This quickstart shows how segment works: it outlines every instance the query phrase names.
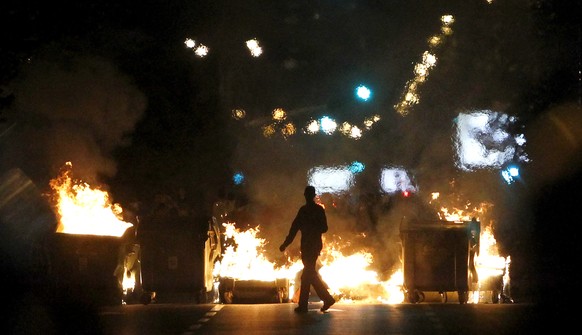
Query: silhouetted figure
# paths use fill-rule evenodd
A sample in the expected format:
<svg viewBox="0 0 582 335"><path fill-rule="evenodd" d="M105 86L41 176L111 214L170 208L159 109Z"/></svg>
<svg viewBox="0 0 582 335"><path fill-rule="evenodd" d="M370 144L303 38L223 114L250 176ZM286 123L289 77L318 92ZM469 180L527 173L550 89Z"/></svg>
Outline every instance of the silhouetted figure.
<svg viewBox="0 0 582 335"><path fill-rule="evenodd" d="M300 295L298 305L295 311L299 313L303 313L307 312L308 301L310 292L310 287L313 286L318 296L322 299L324 303L321 310L323 312L329 309L336 301L327 290L325 283L321 279L316 268L316 263L323 246L322 239L322 234L328 231L327 219L324 208L314 202L315 195L315 188L312 186L306 186L304 193L306 203L299 210L293 222L286 238L279 248L281 252L285 251L286 247L292 243L297 233L301 230L301 256L304 267L301 279Z"/></svg>

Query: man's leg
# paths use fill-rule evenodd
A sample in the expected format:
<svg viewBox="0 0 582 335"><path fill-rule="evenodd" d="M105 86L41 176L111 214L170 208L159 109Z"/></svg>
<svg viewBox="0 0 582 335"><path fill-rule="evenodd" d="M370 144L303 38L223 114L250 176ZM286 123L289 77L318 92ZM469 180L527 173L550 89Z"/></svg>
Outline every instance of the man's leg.
<svg viewBox="0 0 582 335"><path fill-rule="evenodd" d="M325 302L329 302L333 300L334 300L333 296L330 294L325 283L322 280L320 276L316 273L311 284L313 285L315 291L320 298Z"/></svg>
<svg viewBox="0 0 582 335"><path fill-rule="evenodd" d="M312 283L317 294L323 301L324 303L321 309L322 313L326 311L336 302L332 295L331 295L327 289L327 286L322 280L318 273L315 273Z"/></svg>
<svg viewBox="0 0 582 335"><path fill-rule="evenodd" d="M301 277L301 282L299 299L298 306L296 309L297 312L306 312L310 293L310 288L313 282L313 275L316 274L315 267L317 256L315 257L308 255L302 255L302 260L304 267Z"/></svg>

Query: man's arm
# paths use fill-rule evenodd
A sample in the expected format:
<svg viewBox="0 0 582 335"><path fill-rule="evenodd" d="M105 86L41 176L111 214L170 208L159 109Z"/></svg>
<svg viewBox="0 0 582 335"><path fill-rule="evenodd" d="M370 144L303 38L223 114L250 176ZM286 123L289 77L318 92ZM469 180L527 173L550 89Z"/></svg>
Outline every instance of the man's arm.
<svg viewBox="0 0 582 335"><path fill-rule="evenodd" d="M300 209L292 224L288 234L285 240L278 249L282 252L286 249L286 247L292 243L299 230L299 226L301 210Z"/></svg>

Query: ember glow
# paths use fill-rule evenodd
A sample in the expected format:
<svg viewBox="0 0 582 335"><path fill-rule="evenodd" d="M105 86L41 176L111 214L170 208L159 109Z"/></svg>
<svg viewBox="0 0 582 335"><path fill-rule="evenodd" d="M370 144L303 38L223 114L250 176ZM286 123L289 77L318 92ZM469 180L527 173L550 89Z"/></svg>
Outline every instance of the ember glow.
<svg viewBox="0 0 582 335"><path fill-rule="evenodd" d="M57 233L89 235L115 236L121 237L127 229L133 225L122 220L122 209L119 204L111 204L108 193L102 190L92 188L86 183L72 179L72 162L67 162L60 176L50 181L50 187L54 191L55 203L59 218Z"/></svg>

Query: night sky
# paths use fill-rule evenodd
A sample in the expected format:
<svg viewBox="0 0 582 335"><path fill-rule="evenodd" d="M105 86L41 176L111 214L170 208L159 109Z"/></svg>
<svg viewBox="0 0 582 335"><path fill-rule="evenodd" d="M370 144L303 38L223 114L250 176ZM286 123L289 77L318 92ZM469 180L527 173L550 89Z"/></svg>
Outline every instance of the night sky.
<svg viewBox="0 0 582 335"><path fill-rule="evenodd" d="M416 174L420 187L428 191L448 188L452 179L457 180L458 192L476 200L495 199L500 243L516 264L516 282L538 281L542 289L560 293L580 278L570 275L580 251L579 219L575 213L579 201L582 128L580 65L580 27L577 1L464 0L454 1L183 1L3 1L0 13L0 172L18 167L43 189L67 160L72 162L76 177L109 189L115 201L140 214L152 207L156 194L165 193L177 197L183 189L186 201L199 215L207 215L221 189L232 189L231 173L241 170L248 174L247 197L263 206L284 203L301 204L306 166L360 160L376 167L387 163L405 166ZM488 170L465 176L455 167L451 145L452 121L459 112L490 109L519 117L519 132L525 132L530 163L524 166L523 181L512 187L494 186L499 175ZM361 122L367 115L380 114L383 120L359 141L336 137L276 136L267 139L260 133L275 108L282 108L300 125L325 113L352 122ZM454 14L453 32L435 51L439 62L422 86L420 102L403 118L394 108L428 44L427 39L441 30L440 16ZM353 100L353 88L362 81L373 88L374 98L366 105ZM188 37L211 48L207 57L199 58L183 43ZM263 56L251 58L243 42L256 37L263 47ZM295 208L277 214L286 228ZM244 108L247 117L238 121L231 116L234 108Z"/></svg>

